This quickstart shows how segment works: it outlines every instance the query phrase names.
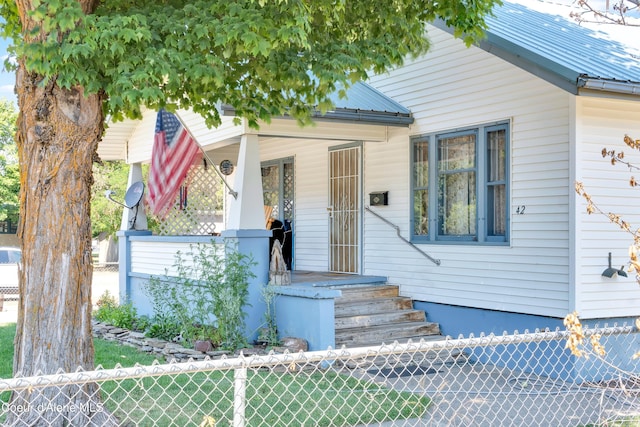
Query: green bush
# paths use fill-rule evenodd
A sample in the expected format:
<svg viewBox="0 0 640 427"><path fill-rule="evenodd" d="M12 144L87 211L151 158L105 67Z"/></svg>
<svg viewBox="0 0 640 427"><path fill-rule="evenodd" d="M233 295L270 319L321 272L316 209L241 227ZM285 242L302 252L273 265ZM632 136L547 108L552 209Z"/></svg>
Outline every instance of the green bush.
<svg viewBox="0 0 640 427"><path fill-rule="evenodd" d="M265 303L266 309L263 316L264 322L262 326L259 330L257 341L269 347L281 345L279 340L276 322L275 308L276 286L268 284L262 288L262 297Z"/></svg>
<svg viewBox="0 0 640 427"><path fill-rule="evenodd" d="M116 327L132 330L136 329L137 317L137 311L131 302L120 304L116 301L115 297L110 294L109 291L106 291L99 299L97 303L97 307L93 312L93 317L98 321L110 324Z"/></svg>
<svg viewBox="0 0 640 427"><path fill-rule="evenodd" d="M146 291L152 302L155 319L160 319L160 323L172 318L179 326L179 333L187 344L193 344L195 340L211 340L213 344L226 349L234 350L247 345L245 334L244 309L248 304L250 278L256 277L250 269L256 264L251 258L229 248L222 248L213 242L209 244L192 245L187 253L177 253L174 265L178 275L174 277L152 277L147 284ZM160 333L161 326L157 326L158 331L152 333Z"/></svg>
<svg viewBox="0 0 640 427"><path fill-rule="evenodd" d="M150 320L149 326L145 331L145 335L150 338L156 338L171 341L181 334L182 329L180 323L174 318L170 316L162 314L156 314Z"/></svg>

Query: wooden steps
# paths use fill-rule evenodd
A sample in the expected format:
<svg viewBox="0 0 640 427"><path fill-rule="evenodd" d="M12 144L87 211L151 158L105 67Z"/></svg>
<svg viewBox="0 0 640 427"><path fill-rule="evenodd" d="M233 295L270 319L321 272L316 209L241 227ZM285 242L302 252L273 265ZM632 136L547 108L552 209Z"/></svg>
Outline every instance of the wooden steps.
<svg viewBox="0 0 640 427"><path fill-rule="evenodd" d="M430 339L441 336L438 323L427 322L424 311L413 309L413 304L410 298L399 296L398 286L383 284L371 285L347 285L334 287L342 292L342 296L335 300L335 337L336 347L346 346L351 347L377 345L397 341L401 342L410 340Z"/></svg>

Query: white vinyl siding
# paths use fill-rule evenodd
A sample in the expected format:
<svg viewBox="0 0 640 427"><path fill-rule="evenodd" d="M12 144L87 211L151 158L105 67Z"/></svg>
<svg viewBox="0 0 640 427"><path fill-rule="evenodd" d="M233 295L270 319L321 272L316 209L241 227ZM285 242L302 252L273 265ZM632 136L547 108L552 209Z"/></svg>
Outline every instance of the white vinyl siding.
<svg viewBox="0 0 640 427"><path fill-rule="evenodd" d="M175 238L162 239L154 241L136 241L132 238L131 249L131 273L146 274L154 276L177 276L178 273L176 265L177 261L176 255L179 251L183 267L193 265L191 254L198 254L198 245L210 245L213 240L212 238L204 239L207 243L202 243L203 238L190 238L193 240L198 240L201 242L189 241L189 237L184 238L174 237ZM217 245L222 257L224 253L224 244L220 240Z"/></svg>
<svg viewBox="0 0 640 427"><path fill-rule="evenodd" d="M464 128L485 123L510 120L510 245L485 247L469 245L418 244L420 248L442 262L438 267L400 240L393 229L371 215L365 214L364 273L388 276L391 283L400 285L401 293L417 300L514 312L563 317L570 307L569 280L569 199L572 189L569 180L569 120L571 95L476 47L465 48L464 44L438 29L429 29L432 49L428 54L387 75L374 77L372 85L410 109L417 120L408 133L413 136ZM389 190L389 206L376 207L376 212L398 225L404 238L408 238L410 230L410 198L409 193L410 145L407 137L399 130L392 132L388 144L366 144L365 149L365 193ZM516 215L517 207L524 207L524 214Z"/></svg>
<svg viewBox="0 0 640 427"><path fill-rule="evenodd" d="M583 182L585 189L603 211L619 214L635 231L640 225L640 194L637 188L630 187L629 180L631 176L639 177L638 170L631 171L623 164L611 165L610 160L602 158L602 148L625 152L625 159L636 165L640 164L640 153L624 145L623 138L626 133L635 139L640 139L640 111L635 102L579 97L577 109L580 118L576 124L578 137L576 149L578 162L576 179ZM612 266L617 269L628 262L628 248L632 242L632 236L611 222L603 215L586 213L586 202L576 194L576 249L576 309L583 318L596 318L640 315L640 288L633 273L628 273L628 277L605 278L600 275L608 266L608 253L612 252Z"/></svg>

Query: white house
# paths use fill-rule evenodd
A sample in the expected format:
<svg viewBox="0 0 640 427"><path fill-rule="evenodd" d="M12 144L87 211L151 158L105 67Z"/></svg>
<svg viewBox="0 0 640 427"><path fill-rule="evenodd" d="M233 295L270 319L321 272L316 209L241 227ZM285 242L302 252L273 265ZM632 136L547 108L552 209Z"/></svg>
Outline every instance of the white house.
<svg viewBox="0 0 640 427"><path fill-rule="evenodd" d="M600 215L587 215L585 202L573 189L578 180L604 210L621 214L632 226L640 224L640 199L628 183L630 174L623 165L613 166L601 155L603 147L634 154L622 144L625 133L640 139L640 63L636 51L596 30L581 27L566 18L538 12L521 5L505 2L489 20L488 38L469 48L438 23L428 29L433 48L426 55L351 89L349 100L336 100L336 110L317 118L316 127L301 128L292 120L283 117L261 126L259 132L232 122L233 109L223 106L224 122L218 129L207 129L198 117L185 111L181 118L215 163L228 159L237 167L228 178L239 198L227 197L226 230L264 230L263 202L268 199L281 219L293 222L292 270L382 277L394 284L449 335L559 327L566 313L577 311L588 324L631 320L640 315L640 289L634 277L603 277L610 251L616 269L627 262L631 237ZM104 159L124 159L134 166L150 161L155 113L149 112L142 121L113 124L98 151ZM179 248L182 243L165 237L145 236L141 245L122 266L121 287L135 296L136 280L170 266L172 250L158 250L158 240ZM302 332L293 326L311 312L331 323L332 304L311 308L296 301L277 314L295 319L281 324L293 334ZM301 331L307 334L325 334L318 347L331 342L330 324ZM318 289L289 291L290 298L313 298ZM640 39L640 30L629 27L630 39ZM140 179L139 168L133 167L132 180ZM319 299L333 299L331 291Z"/></svg>

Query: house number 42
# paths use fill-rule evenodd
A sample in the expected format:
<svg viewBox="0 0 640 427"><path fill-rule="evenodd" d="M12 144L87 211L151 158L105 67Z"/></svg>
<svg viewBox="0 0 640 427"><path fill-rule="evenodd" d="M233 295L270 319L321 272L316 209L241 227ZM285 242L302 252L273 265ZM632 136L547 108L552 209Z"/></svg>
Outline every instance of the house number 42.
<svg viewBox="0 0 640 427"><path fill-rule="evenodd" d="M515 211L517 215L523 215L525 212L526 206L524 205L519 205L518 207L517 205L516 211Z"/></svg>

